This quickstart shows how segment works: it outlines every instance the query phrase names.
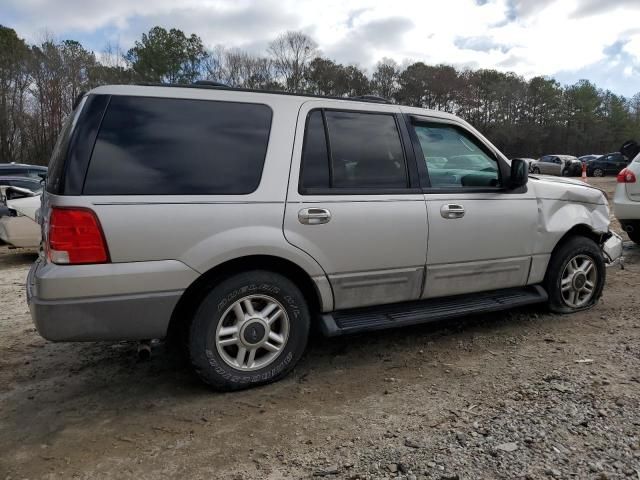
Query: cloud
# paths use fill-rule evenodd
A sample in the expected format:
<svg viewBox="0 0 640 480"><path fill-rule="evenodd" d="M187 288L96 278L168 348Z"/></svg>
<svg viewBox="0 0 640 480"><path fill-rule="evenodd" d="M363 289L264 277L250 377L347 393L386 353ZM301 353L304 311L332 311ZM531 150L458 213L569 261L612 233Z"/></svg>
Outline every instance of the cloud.
<svg viewBox="0 0 640 480"><path fill-rule="evenodd" d="M127 49L154 25L180 28L188 34L197 33L208 47L218 44L248 49L254 53L264 53L269 42L285 30L302 30L312 36L324 54L342 63L354 63L371 70L382 57L391 57L401 64L416 61L512 71L527 78L537 75L558 76L565 82L573 82L586 75L606 83L606 87L629 96L640 89L640 26L637 21L640 11L640 0L448 0L444 2L405 0L382 2L378 0L196 0L156 0L152 2L124 0L55 0L1 0L0 19L30 42L37 42L44 28L58 37L79 39L88 47L99 51L109 41L119 41L122 48Z"/></svg>
<svg viewBox="0 0 640 480"><path fill-rule="evenodd" d="M504 53L508 52L511 47L509 46L496 43L491 37L484 35L486 36L466 37L459 37L454 40L454 44L457 48L478 51L483 51L498 50Z"/></svg>
<svg viewBox="0 0 640 480"><path fill-rule="evenodd" d="M594 15L601 13L610 11L614 9L640 10L640 2L637 0L581 0L578 6L572 16L575 18L579 18Z"/></svg>

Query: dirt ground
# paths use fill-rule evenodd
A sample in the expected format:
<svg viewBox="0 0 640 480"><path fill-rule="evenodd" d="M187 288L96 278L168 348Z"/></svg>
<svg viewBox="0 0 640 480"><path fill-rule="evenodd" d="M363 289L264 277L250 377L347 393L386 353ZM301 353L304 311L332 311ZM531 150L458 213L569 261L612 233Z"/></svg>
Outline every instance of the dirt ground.
<svg viewBox="0 0 640 480"><path fill-rule="evenodd" d="M610 268L604 297L596 309L563 317L532 308L412 328L334 339L313 338L307 353L292 375L277 384L234 394L212 393L199 383L186 366L161 343L147 362L137 361L135 343L53 344L39 337L31 322L25 301L24 282L35 253L0 246L0 478L198 478L273 479L296 478L433 478L443 480L493 478L640 478L640 247L625 242L626 269ZM611 192L615 179L602 179L598 183Z"/></svg>

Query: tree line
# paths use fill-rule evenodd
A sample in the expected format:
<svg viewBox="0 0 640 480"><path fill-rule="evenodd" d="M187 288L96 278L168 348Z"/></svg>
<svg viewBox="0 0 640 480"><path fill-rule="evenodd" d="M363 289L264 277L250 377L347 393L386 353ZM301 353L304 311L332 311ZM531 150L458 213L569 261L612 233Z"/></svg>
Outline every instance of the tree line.
<svg viewBox="0 0 640 480"><path fill-rule="evenodd" d="M451 112L464 118L486 135L508 156L536 157L550 153L584 154L614 152L627 139L640 137L640 92L629 99L600 88L585 79L571 85L563 85L551 78L540 76L527 80L514 73L505 73L490 69L458 69L448 65L429 65L417 62L401 66L392 59L382 58L370 74L356 65L343 65L323 56L312 38L302 32L285 32L271 42L263 56L221 45L208 50L198 35L187 36L180 30L154 27L125 52L119 45L108 45L97 54L87 49L78 41L46 39L38 44L29 45L12 29L0 25L0 162L20 162L46 165L65 117L71 112L75 99L82 93L102 84L123 84L147 82L189 84L199 80L211 80L235 87L275 90L341 97L373 94L397 103Z"/></svg>

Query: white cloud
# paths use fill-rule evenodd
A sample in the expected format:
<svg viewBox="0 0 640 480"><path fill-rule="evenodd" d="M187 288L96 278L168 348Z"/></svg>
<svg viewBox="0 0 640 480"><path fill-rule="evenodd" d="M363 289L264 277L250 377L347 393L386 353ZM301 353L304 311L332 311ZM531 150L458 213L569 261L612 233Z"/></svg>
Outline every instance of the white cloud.
<svg viewBox="0 0 640 480"><path fill-rule="evenodd" d="M111 0L106 4L101 0L3 0L0 10L0 18L10 18L8 25L33 42L43 27L58 35L72 37L76 34L94 43L91 47L99 49L111 38L95 38L96 31L120 38L125 47L153 25L172 26L200 35L207 45L223 44L261 50L279 33L288 29L302 29L314 37L323 52L341 62L354 63L370 69L381 57L391 57L400 63L420 60L430 63L441 63L513 71L524 76L585 74L591 66L606 64L616 66L624 80L617 88L627 93L640 88L640 26L637 21L640 16L640 0L449 0L445 2L433 0L395 0L388 2L373 0L223 0L157 0L151 1ZM607 51L619 41L621 52Z"/></svg>

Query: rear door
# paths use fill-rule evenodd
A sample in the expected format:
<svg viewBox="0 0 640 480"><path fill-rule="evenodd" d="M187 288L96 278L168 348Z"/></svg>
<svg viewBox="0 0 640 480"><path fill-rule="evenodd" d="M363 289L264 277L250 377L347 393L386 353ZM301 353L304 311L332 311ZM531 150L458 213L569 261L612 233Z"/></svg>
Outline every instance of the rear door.
<svg viewBox="0 0 640 480"><path fill-rule="evenodd" d="M534 234L538 227L538 209L535 193L526 187L516 190L507 190L502 186L508 171L508 164L495 153L490 146L461 124L424 117L412 117L410 125L419 169L422 175L429 222L429 232L425 289L422 297L427 298L521 286L527 284L534 243ZM444 164L433 165L428 159L435 156L447 158Z"/></svg>
<svg viewBox="0 0 640 480"><path fill-rule="evenodd" d="M407 130L396 106L324 101L308 101L301 107L298 120L284 221L284 235L290 243L311 255L327 273L334 295L334 308L339 309L419 299L423 282L427 243L427 214Z"/></svg>

